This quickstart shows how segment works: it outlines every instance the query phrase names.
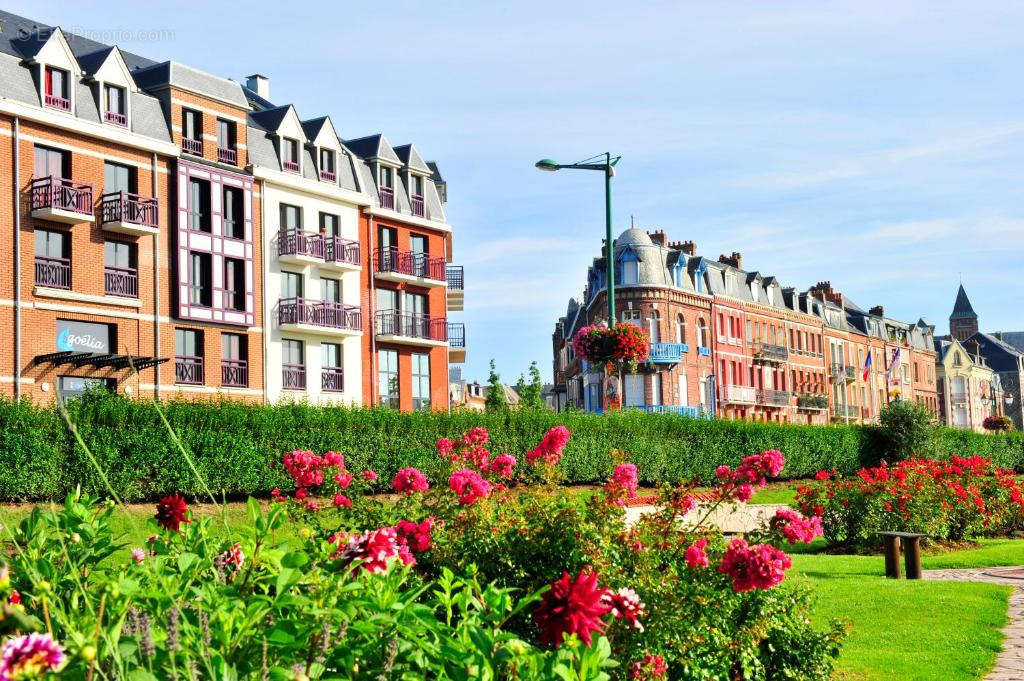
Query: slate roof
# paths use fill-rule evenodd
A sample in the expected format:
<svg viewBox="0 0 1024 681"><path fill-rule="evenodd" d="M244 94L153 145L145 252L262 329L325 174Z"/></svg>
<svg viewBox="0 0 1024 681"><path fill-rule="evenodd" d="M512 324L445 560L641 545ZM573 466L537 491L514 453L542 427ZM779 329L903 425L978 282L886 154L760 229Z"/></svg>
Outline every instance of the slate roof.
<svg viewBox="0 0 1024 681"><path fill-rule="evenodd" d="M177 87L224 101L244 109L250 108L241 86L235 81L218 77L174 61L166 61L132 72L137 83L141 88L153 89L169 86Z"/></svg>
<svg viewBox="0 0 1024 681"><path fill-rule="evenodd" d="M267 131L276 132L292 107L291 105L283 105L268 109L250 112L249 116L251 120Z"/></svg>
<svg viewBox="0 0 1024 681"><path fill-rule="evenodd" d="M0 52L21 58L26 58L21 49L27 49L34 54L38 52L45 39L35 47L28 47L26 38L34 34L47 37L54 27L8 12L0 10ZM77 58L110 47L102 43L64 31L65 38ZM134 70L151 66L157 62L121 49L121 54L130 70Z"/></svg>
<svg viewBox="0 0 1024 681"><path fill-rule="evenodd" d="M392 149L405 166L431 175L432 170L424 161L412 144L407 144L395 147Z"/></svg>
<svg viewBox="0 0 1024 681"><path fill-rule="evenodd" d="M1020 351L1024 352L1024 331L1020 331L1016 332L1000 332L1000 336L1003 342L1011 346Z"/></svg>
<svg viewBox="0 0 1024 681"><path fill-rule="evenodd" d="M94 52L78 56L77 60L84 73L90 75L96 73L115 49L114 47L106 47Z"/></svg>
<svg viewBox="0 0 1024 681"><path fill-rule="evenodd" d="M378 158L398 164L403 164L402 160L397 156L385 137L380 133L363 137L345 141L345 145L357 155L367 160L371 159Z"/></svg>
<svg viewBox="0 0 1024 681"><path fill-rule="evenodd" d="M979 332L974 334L964 341L964 346L971 347L975 341L978 345L978 350L990 368L998 372L1019 372L1022 368L1023 353L1011 345L989 334Z"/></svg>
<svg viewBox="0 0 1024 681"><path fill-rule="evenodd" d="M309 141L314 141L325 125L329 117L327 116L322 116L301 122L304 133Z"/></svg>
<svg viewBox="0 0 1024 681"><path fill-rule="evenodd" d="M974 310L969 300L962 283L959 288L953 310L949 319L977 319L977 315Z"/></svg>

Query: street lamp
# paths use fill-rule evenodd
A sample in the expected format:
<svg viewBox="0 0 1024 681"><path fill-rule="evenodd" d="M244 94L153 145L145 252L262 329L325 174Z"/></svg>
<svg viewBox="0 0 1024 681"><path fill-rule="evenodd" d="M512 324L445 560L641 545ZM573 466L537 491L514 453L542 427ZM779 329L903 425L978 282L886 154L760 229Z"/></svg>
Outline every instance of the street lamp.
<svg viewBox="0 0 1024 681"><path fill-rule="evenodd" d="M615 323L614 266L611 209L611 196L610 181L614 174L614 167L622 156L611 157L610 153L606 153L572 164L561 164L551 159L543 159L534 164L538 169L552 172L562 169L573 169L596 170L604 172L605 176L606 254L608 316L608 324L610 329Z"/></svg>

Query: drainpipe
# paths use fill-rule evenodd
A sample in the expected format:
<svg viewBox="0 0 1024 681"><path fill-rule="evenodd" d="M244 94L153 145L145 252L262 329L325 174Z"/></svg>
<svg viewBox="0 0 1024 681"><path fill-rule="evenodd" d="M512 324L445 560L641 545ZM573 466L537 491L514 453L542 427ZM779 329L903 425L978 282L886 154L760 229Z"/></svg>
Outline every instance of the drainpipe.
<svg viewBox="0 0 1024 681"><path fill-rule="evenodd" d="M19 399L21 395L20 383L21 379L21 296L20 292L21 264L20 239L20 211L19 136L19 117L13 117L13 169L14 233L14 398Z"/></svg>
<svg viewBox="0 0 1024 681"><path fill-rule="evenodd" d="M377 404L376 388L377 366L375 321L375 301L374 250L374 223L372 213L368 220L368 270L370 286L370 291L368 308L369 314L369 329L371 350L370 363L371 376L370 387L370 401L368 406L372 407Z"/></svg>
<svg viewBox="0 0 1024 681"><path fill-rule="evenodd" d="M153 261L154 283L154 357L159 357L161 350L160 315L160 239L162 234L158 228L157 233L153 235ZM151 156L151 190L152 194L159 207L158 185L158 170L157 155L154 151ZM159 362L153 366L154 373L154 393L156 400L160 399L161 366ZM157 221L159 227L159 211Z"/></svg>

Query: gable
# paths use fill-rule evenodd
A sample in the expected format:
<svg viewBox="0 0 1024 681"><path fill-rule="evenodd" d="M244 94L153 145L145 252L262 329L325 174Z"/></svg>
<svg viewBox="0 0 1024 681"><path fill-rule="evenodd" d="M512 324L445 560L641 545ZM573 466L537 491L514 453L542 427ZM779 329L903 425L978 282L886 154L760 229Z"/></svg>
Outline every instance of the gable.
<svg viewBox="0 0 1024 681"><path fill-rule="evenodd" d="M53 30L49 37L32 58L35 62L66 69L77 77L81 76L81 70L76 59L61 30L58 28Z"/></svg>
<svg viewBox="0 0 1024 681"><path fill-rule="evenodd" d="M314 138L309 140L314 146L328 148L337 151L341 150L340 139L329 117L325 117L317 133Z"/></svg>
<svg viewBox="0 0 1024 681"><path fill-rule="evenodd" d="M123 87L130 91L136 91L136 85L126 64L119 50L115 46L93 73L86 73L94 80Z"/></svg>

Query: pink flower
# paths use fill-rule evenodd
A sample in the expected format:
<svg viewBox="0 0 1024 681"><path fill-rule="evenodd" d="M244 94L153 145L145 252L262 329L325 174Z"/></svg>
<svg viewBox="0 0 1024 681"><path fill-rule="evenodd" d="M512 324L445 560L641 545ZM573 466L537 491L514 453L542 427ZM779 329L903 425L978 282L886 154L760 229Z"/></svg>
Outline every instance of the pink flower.
<svg viewBox="0 0 1024 681"><path fill-rule="evenodd" d="M366 469L361 472L363 480L369 483L375 482L378 478L378 474L372 470Z"/></svg>
<svg viewBox="0 0 1024 681"><path fill-rule="evenodd" d="M180 494L175 494L163 497L157 505L155 517L157 524L171 531L178 531L181 523L189 523L190 521L187 516L188 511L186 502Z"/></svg>
<svg viewBox="0 0 1024 681"><path fill-rule="evenodd" d="M715 474L719 479L724 480L730 477L732 472L730 467L724 464L717 467Z"/></svg>
<svg viewBox="0 0 1024 681"><path fill-rule="evenodd" d="M610 612L618 619L623 619L631 626L642 632L644 628L639 619L644 613L644 605L634 590L628 587L624 587L615 592L607 591L603 599L604 603L610 607Z"/></svg>
<svg viewBox="0 0 1024 681"><path fill-rule="evenodd" d="M334 482L342 489L347 489L351 484L353 480L353 476L347 471L342 470L334 475Z"/></svg>
<svg viewBox="0 0 1024 681"><path fill-rule="evenodd" d="M541 460L550 465L557 465L570 438L570 430L563 425L558 425L548 431L536 448L526 454L527 464L534 464Z"/></svg>
<svg viewBox="0 0 1024 681"><path fill-rule="evenodd" d="M512 476L517 462L516 458L510 454L502 454L494 458L490 465L490 472L495 474L502 478L508 478Z"/></svg>
<svg viewBox="0 0 1024 681"><path fill-rule="evenodd" d="M440 457L446 459L450 459L457 442L448 438L441 438L435 443Z"/></svg>
<svg viewBox="0 0 1024 681"><path fill-rule="evenodd" d="M340 507L349 508L351 507L352 503L350 499L347 496L340 492L335 494L332 502L334 506L340 508Z"/></svg>
<svg viewBox="0 0 1024 681"><path fill-rule="evenodd" d="M319 510L319 503L311 499L306 502L305 507L307 510L315 512Z"/></svg>
<svg viewBox="0 0 1024 681"><path fill-rule="evenodd" d="M459 505L471 505L481 498L486 498L493 492L493 486L488 482L477 472L467 468L462 468L452 473L449 482L449 488L459 496Z"/></svg>
<svg viewBox="0 0 1024 681"><path fill-rule="evenodd" d="M429 488L429 484L424 474L414 467L406 467L397 472L392 482L392 486L398 493L411 494L418 492L424 492Z"/></svg>
<svg viewBox="0 0 1024 681"><path fill-rule="evenodd" d="M830 475L826 470L821 470L816 473L815 478L817 480L826 480L830 479Z"/></svg>
<svg viewBox="0 0 1024 681"><path fill-rule="evenodd" d="M405 542L411 551L417 552L421 552L429 550L431 546L431 532L436 519L432 516L418 524L411 521L401 521L396 525L396 529L399 539Z"/></svg>
<svg viewBox="0 0 1024 681"><path fill-rule="evenodd" d="M134 548L131 550L131 554L136 563L140 563L144 562L146 555L144 550L139 548Z"/></svg>
<svg viewBox="0 0 1024 681"><path fill-rule="evenodd" d="M812 543L815 538L823 534L821 518L817 516L805 517L795 511L787 509L779 509L771 521L772 526L778 528L790 544L801 542L808 544Z"/></svg>
<svg viewBox="0 0 1024 681"><path fill-rule="evenodd" d="M792 561L785 553L773 546L765 544L749 546L745 540L737 538L731 543L718 569L720 573L730 576L733 581L733 589L738 593L755 589L768 589L780 583L784 577L784 571L792 567Z"/></svg>
<svg viewBox="0 0 1024 681"><path fill-rule="evenodd" d="M320 469L325 460L308 450L294 450L284 456L283 461L285 468L300 490L310 487L321 485L323 481L323 473Z"/></svg>
<svg viewBox="0 0 1024 681"><path fill-rule="evenodd" d="M65 660L65 655L61 646L48 634L33 633L9 639L4 645L0 654L0 681L10 681L40 678L58 669Z"/></svg>
<svg viewBox="0 0 1024 681"><path fill-rule="evenodd" d="M214 564L229 567L233 570L237 570L244 563L244 554L239 543L234 543L226 550L220 554Z"/></svg>
<svg viewBox="0 0 1024 681"><path fill-rule="evenodd" d="M746 483L739 485L736 489L736 498L741 502L747 502L753 497L754 489L751 484Z"/></svg>
<svg viewBox="0 0 1024 681"><path fill-rule="evenodd" d="M17 590L13 590L8 598L8 602L12 605L17 605L21 604L21 598L20 594Z"/></svg>
<svg viewBox="0 0 1024 681"><path fill-rule="evenodd" d="M323 464L321 465L343 469L345 465L343 455L337 452L329 451L322 456Z"/></svg>
<svg viewBox="0 0 1024 681"><path fill-rule="evenodd" d="M685 515L697 508L698 503L696 498L692 495L687 494L677 501L675 502L674 507L677 511Z"/></svg>
<svg viewBox="0 0 1024 681"><path fill-rule="evenodd" d="M690 569L695 569L699 567L707 567L709 564L709 559L705 549L708 543L707 539L700 539L686 549L684 557Z"/></svg>
<svg viewBox="0 0 1024 681"><path fill-rule="evenodd" d="M295 493L295 499L300 501L304 499L308 496L308 491L304 488L298 488Z"/></svg>
<svg viewBox="0 0 1024 681"><path fill-rule="evenodd" d="M393 527L387 527L357 535L339 534L330 539L331 543L335 543L338 547L331 557L340 560L346 566L359 560L361 567L371 573L376 574L386 572L390 564L396 559L407 565L415 564L415 561L404 542L399 542L397 530Z"/></svg>
<svg viewBox="0 0 1024 681"><path fill-rule="evenodd" d="M463 443L467 446L480 445L487 444L489 440L489 433L486 427L477 426L462 435Z"/></svg>
<svg viewBox="0 0 1024 681"><path fill-rule="evenodd" d="M617 466L604 489L609 498L609 502L620 506L624 504L624 499L631 499L635 497L638 484L637 467L631 463L625 463Z"/></svg>
<svg viewBox="0 0 1024 681"><path fill-rule="evenodd" d="M664 678L667 672L667 666L662 656L645 653L643 660L634 662L630 667L629 678L634 681L649 681Z"/></svg>
<svg viewBox="0 0 1024 681"><path fill-rule="evenodd" d="M561 578L552 584L550 590L546 592L533 618L541 631L541 640L557 647L561 645L565 634L575 634L588 646L592 643L592 633L603 633L607 624L601 619L612 609L604 600L606 589L599 587L596 575L584 569L573 579L566 571Z"/></svg>

